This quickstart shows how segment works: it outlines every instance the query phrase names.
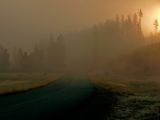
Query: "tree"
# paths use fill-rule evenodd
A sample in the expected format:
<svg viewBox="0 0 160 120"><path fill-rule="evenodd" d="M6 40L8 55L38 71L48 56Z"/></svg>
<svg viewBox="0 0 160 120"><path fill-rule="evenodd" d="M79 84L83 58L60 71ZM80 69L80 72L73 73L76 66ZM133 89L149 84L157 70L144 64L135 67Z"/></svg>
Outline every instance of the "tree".
<svg viewBox="0 0 160 120"><path fill-rule="evenodd" d="M23 64L22 66L23 62L23 57L24 53L22 49L21 48L17 49L19 50L15 49L12 60L12 70L17 71L15 72L19 71L18 72L23 70Z"/></svg>
<svg viewBox="0 0 160 120"><path fill-rule="evenodd" d="M65 43L63 42L65 42L64 39L63 35L61 34L57 37L56 46L57 44L56 50L57 48L57 57L56 55L57 59L57 64L58 66L57 65L58 69L63 69L65 67L66 57Z"/></svg>
<svg viewBox="0 0 160 120"><path fill-rule="evenodd" d="M121 23L124 23L125 19L124 15L122 15L121 18Z"/></svg>
<svg viewBox="0 0 160 120"><path fill-rule="evenodd" d="M133 22L136 26L138 23L138 17L136 13L133 15Z"/></svg>
<svg viewBox="0 0 160 120"><path fill-rule="evenodd" d="M119 23L120 23L120 19L118 15L116 15L116 22Z"/></svg>
<svg viewBox="0 0 160 120"><path fill-rule="evenodd" d="M157 19L154 21L154 25L153 23L155 30L155 34L157 34L158 33L158 29L159 23Z"/></svg>
<svg viewBox="0 0 160 120"><path fill-rule="evenodd" d="M39 71L43 70L43 51L39 46L35 44L34 49L30 54L29 57L29 63L31 66L30 67L32 71Z"/></svg>
<svg viewBox="0 0 160 120"><path fill-rule="evenodd" d="M55 66L57 65L56 62L56 54L57 50L56 49L56 45L53 35L50 35L50 38L47 44L47 47L45 51L44 59L45 63L45 67L47 71L51 71L55 70Z"/></svg>
<svg viewBox="0 0 160 120"><path fill-rule="evenodd" d="M139 16L139 24L141 27L141 22L143 17L143 13L141 9L140 9L138 14Z"/></svg>
<svg viewBox="0 0 160 120"><path fill-rule="evenodd" d="M6 49L2 47L0 47L0 70L1 72L5 72L9 70L10 61L9 60L10 56L7 49Z"/></svg>
<svg viewBox="0 0 160 120"><path fill-rule="evenodd" d="M131 16L129 14L127 17L127 22L130 24L132 24Z"/></svg>

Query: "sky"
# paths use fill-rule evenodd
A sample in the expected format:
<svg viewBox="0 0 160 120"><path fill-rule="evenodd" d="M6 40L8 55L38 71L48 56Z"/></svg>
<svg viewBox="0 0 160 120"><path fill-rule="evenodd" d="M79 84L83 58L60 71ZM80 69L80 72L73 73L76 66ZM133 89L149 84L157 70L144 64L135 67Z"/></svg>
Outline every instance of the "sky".
<svg viewBox="0 0 160 120"><path fill-rule="evenodd" d="M73 31L78 30L89 27L97 23L101 22L105 22L106 19L114 18L117 14L121 15L122 14L132 14L140 9L144 12L143 25L144 34L148 35L147 34L153 31L153 23L154 19L160 19L160 0L0 0L0 43L14 47L15 46L24 46L24 45L28 46L32 44L32 41L36 41L47 38L51 32L56 34L59 33L64 33Z"/></svg>

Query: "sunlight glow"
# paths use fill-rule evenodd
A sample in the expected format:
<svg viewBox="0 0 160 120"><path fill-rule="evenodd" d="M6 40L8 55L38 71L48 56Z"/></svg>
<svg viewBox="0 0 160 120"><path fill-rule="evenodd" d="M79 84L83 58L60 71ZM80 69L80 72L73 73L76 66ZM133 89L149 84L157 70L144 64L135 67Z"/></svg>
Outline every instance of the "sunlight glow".
<svg viewBox="0 0 160 120"><path fill-rule="evenodd" d="M151 8L148 12L148 14L144 14L147 16L146 17L144 21L147 23L144 23L148 26L147 29L148 27L148 31L153 32L154 32L154 25L153 25L155 20L157 19L160 24L160 6L155 6L157 7ZM160 28L160 26L158 30L159 32Z"/></svg>
<svg viewBox="0 0 160 120"><path fill-rule="evenodd" d="M160 7L158 8L156 8L154 13L153 14L153 18L158 19L156 20L160 21Z"/></svg>

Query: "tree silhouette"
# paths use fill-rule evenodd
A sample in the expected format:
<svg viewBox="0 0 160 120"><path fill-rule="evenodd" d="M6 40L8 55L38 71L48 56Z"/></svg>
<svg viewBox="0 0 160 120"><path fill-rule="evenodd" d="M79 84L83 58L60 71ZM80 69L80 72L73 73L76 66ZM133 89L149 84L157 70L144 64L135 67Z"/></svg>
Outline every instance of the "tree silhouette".
<svg viewBox="0 0 160 120"><path fill-rule="evenodd" d="M158 32L158 29L159 23L157 19L156 19L153 24L155 29L155 34L159 33Z"/></svg>
<svg viewBox="0 0 160 120"><path fill-rule="evenodd" d="M57 66L58 64L57 68L59 69L63 69L65 66L66 56L66 52L65 47L64 38L62 34L60 34L57 38L56 45L57 45L56 49L57 47L57 57L56 55L57 59Z"/></svg>
<svg viewBox="0 0 160 120"><path fill-rule="evenodd" d="M10 56L7 49L6 49L1 46L0 49L0 70L1 72L5 72L9 70L10 61L9 60Z"/></svg>
<svg viewBox="0 0 160 120"><path fill-rule="evenodd" d="M141 9L140 9L138 13L139 17L139 25L141 26L142 19L143 17L143 13Z"/></svg>
<svg viewBox="0 0 160 120"><path fill-rule="evenodd" d="M136 26L138 23L138 15L135 13L133 16L133 22Z"/></svg>
<svg viewBox="0 0 160 120"><path fill-rule="evenodd" d="M112 58L125 52L136 48L143 44L142 42L144 37L141 28L143 13L140 8L139 12L132 15L124 16L123 14L120 18L117 14L116 19L112 19L106 20L106 22L95 25L95 27L87 29L83 31L73 33L65 36L61 35L57 36L55 40L51 33L50 36L44 43L35 45L34 49L30 52L26 52L20 49L13 54L13 62L11 63L11 67L14 71L23 72L51 72L64 69L67 60L73 61L73 62L82 64L86 69L91 65L98 69L104 67L108 59L112 57ZM10 63L9 59L10 55L6 49L0 47L0 64L1 70L5 70L3 69L9 68ZM66 49L65 45L68 41L65 44L65 39L68 40L70 39L75 41L68 43L71 43L66 45L72 49L67 51L71 52L66 54ZM159 25L158 20L154 21L155 32L157 33ZM66 60L66 55L69 55L73 57ZM78 56L75 61L75 56ZM75 52L77 48L78 52Z"/></svg>
<svg viewBox="0 0 160 120"><path fill-rule="evenodd" d="M116 22L119 23L120 23L120 19L118 15L116 15Z"/></svg>

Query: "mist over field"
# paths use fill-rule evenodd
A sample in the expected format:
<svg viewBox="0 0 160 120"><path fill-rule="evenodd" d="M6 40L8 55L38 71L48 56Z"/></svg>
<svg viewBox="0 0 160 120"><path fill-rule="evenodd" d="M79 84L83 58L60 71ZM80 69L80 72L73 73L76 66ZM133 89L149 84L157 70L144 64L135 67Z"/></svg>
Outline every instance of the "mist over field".
<svg viewBox="0 0 160 120"><path fill-rule="evenodd" d="M8 120L12 119L15 120L19 119L24 120L35 119L35 120L52 118L56 120L105 120L160 120L160 98L159 94L160 88L160 53L160 1L158 0L76 0L16 0L12 1L8 0L1 0L0 3L0 90L0 119Z"/></svg>

